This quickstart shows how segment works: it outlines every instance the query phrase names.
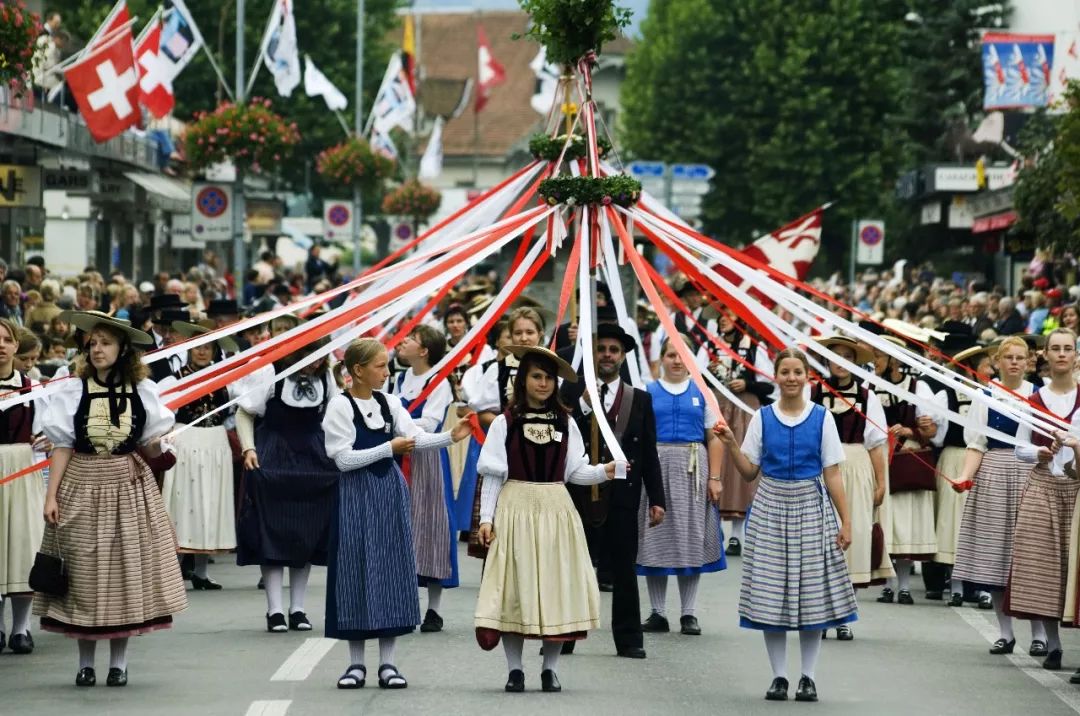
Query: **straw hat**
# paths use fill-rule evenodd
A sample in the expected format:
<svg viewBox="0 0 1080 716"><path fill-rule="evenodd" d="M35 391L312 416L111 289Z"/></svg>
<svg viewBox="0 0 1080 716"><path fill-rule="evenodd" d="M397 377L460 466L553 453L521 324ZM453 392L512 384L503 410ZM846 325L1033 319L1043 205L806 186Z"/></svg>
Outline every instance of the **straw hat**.
<svg viewBox="0 0 1080 716"><path fill-rule="evenodd" d="M992 350L990 346L974 346L960 351L953 356L953 359L957 362L962 362L976 357L982 355L989 355Z"/></svg>
<svg viewBox="0 0 1080 716"><path fill-rule="evenodd" d="M832 350L838 347L845 347L851 349L855 355L854 363L861 365L873 361L873 352L864 345L849 337L841 335L833 335L833 336L813 338L815 341L821 345Z"/></svg>
<svg viewBox="0 0 1080 716"><path fill-rule="evenodd" d="M100 325L105 325L125 334L133 345L155 346L153 338L148 334L131 326L130 322L123 319L119 319L99 311L70 311L67 318L70 324L83 331L89 333Z"/></svg>
<svg viewBox="0 0 1080 716"><path fill-rule="evenodd" d="M527 355L531 354L541 356L556 364L558 376L569 382L576 383L578 380L577 372L563 359L551 350L541 347L511 345L506 348L507 351L521 361Z"/></svg>
<svg viewBox="0 0 1080 716"><path fill-rule="evenodd" d="M213 330L212 321L210 325L178 321L172 324L172 329L187 339L199 335L205 334ZM222 350L226 353L234 353L239 352L239 347L235 340L230 336L221 336L215 341Z"/></svg>

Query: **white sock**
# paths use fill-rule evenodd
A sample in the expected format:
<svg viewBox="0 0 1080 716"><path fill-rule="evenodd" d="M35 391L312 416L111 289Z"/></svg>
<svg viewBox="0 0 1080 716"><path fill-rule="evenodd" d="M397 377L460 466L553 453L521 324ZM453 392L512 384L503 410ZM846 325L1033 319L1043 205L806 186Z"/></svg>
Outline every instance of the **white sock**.
<svg viewBox="0 0 1080 716"><path fill-rule="evenodd" d="M700 579L700 575L685 575L677 577L681 602L681 614L684 616L695 614L696 602Z"/></svg>
<svg viewBox="0 0 1080 716"><path fill-rule="evenodd" d="M348 645L349 651L350 665L365 665L365 648L366 642L363 640L349 640ZM359 678L360 673L353 674Z"/></svg>
<svg viewBox="0 0 1080 716"><path fill-rule="evenodd" d="M201 579L208 579L208 574L207 570L209 559L209 555L205 554L197 554L193 556L193 574Z"/></svg>
<svg viewBox="0 0 1080 716"><path fill-rule="evenodd" d="M304 605L311 565L309 564L302 568L289 568L290 590L290 614L304 611Z"/></svg>
<svg viewBox="0 0 1080 716"><path fill-rule="evenodd" d="M562 642L555 640L543 640L543 660L542 669L556 671L557 665L561 652Z"/></svg>
<svg viewBox="0 0 1080 716"><path fill-rule="evenodd" d="M744 538L744 532L745 518L735 518L731 519L732 527L731 537L737 540L741 543Z"/></svg>
<svg viewBox="0 0 1080 716"><path fill-rule="evenodd" d="M1004 610L1005 596L1004 591L992 592L991 597L995 613L999 624L1000 638L1010 642L1015 638L1014 634L1012 617L1006 614Z"/></svg>
<svg viewBox="0 0 1080 716"><path fill-rule="evenodd" d="M963 588L962 581L958 579L951 579L951 589L952 593L957 594L963 594Z"/></svg>
<svg viewBox="0 0 1080 716"><path fill-rule="evenodd" d="M97 640L77 639L79 656L79 668L94 668Z"/></svg>
<svg viewBox="0 0 1080 716"><path fill-rule="evenodd" d="M517 634L503 634L502 639L505 655L507 662L508 671L519 670L523 670L523 663L522 659L524 642L524 636Z"/></svg>
<svg viewBox="0 0 1080 716"><path fill-rule="evenodd" d="M1041 620L1029 620L1032 636L1032 640L1038 640L1046 643L1047 638L1045 626Z"/></svg>
<svg viewBox="0 0 1080 716"><path fill-rule="evenodd" d="M770 664L775 678L787 678L786 647L786 643L787 637L786 632L772 631L762 631Z"/></svg>
<svg viewBox="0 0 1080 716"><path fill-rule="evenodd" d="M1060 639L1058 621L1051 619L1042 621L1047 634L1047 646L1049 651L1062 650L1062 645Z"/></svg>
<svg viewBox="0 0 1080 716"><path fill-rule="evenodd" d="M284 577L284 568L279 566L262 566L261 569L264 582L264 587L267 603L267 613L271 615L276 614L283 614L283 604L282 593Z"/></svg>
<svg viewBox="0 0 1080 716"><path fill-rule="evenodd" d="M114 668L126 670L127 664L127 648L129 639L126 637L122 638L110 639L110 669Z"/></svg>
<svg viewBox="0 0 1080 716"><path fill-rule="evenodd" d="M28 634L30 625L32 604L33 600L32 596L21 595L10 597L12 606L13 619L11 635L22 634Z"/></svg>
<svg viewBox="0 0 1080 716"><path fill-rule="evenodd" d="M805 630L799 632L800 638L801 664L802 674L814 680L815 669L822 643L822 630Z"/></svg>
<svg viewBox="0 0 1080 716"><path fill-rule="evenodd" d="M431 583L427 585L428 597L428 609L438 613L441 607L441 600L443 592L443 585L436 583Z"/></svg>
<svg viewBox="0 0 1080 716"><path fill-rule="evenodd" d="M395 665L395 659L396 637L379 637L380 664Z"/></svg>
<svg viewBox="0 0 1080 716"><path fill-rule="evenodd" d="M907 559L897 559L893 561L896 574L897 591L910 591L910 585L912 561Z"/></svg>
<svg viewBox="0 0 1080 716"><path fill-rule="evenodd" d="M652 611L662 616L666 615L666 598L668 578L666 575L650 575L645 577Z"/></svg>

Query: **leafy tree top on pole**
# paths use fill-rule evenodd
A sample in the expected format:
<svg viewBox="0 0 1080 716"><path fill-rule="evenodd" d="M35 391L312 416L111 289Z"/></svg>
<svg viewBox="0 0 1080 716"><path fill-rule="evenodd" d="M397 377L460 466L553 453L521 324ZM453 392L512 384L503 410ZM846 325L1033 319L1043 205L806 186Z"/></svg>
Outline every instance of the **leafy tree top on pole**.
<svg viewBox="0 0 1080 716"><path fill-rule="evenodd" d="M521 8L532 17L532 24L524 35L515 35L515 40L523 36L546 46L546 61L566 66L574 66L590 52L600 54L603 43L616 39L631 22L632 12L627 8L618 6L611 0L519 0Z"/></svg>

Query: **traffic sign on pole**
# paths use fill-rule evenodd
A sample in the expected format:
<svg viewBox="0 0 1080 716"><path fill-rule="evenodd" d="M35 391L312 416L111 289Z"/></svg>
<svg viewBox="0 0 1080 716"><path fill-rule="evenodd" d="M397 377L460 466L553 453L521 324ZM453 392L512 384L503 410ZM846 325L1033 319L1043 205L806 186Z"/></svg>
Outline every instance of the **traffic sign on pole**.
<svg viewBox="0 0 1080 716"><path fill-rule="evenodd" d="M225 241L233 238L233 189L230 184L213 182L197 182L192 185L191 239L198 241Z"/></svg>
<svg viewBox="0 0 1080 716"><path fill-rule="evenodd" d="M325 200L324 205L323 226L325 239L333 241L344 241L350 239L353 235L353 216L352 201L347 199Z"/></svg>
<svg viewBox="0 0 1080 716"><path fill-rule="evenodd" d="M702 164L675 164L671 166L671 176L673 181L702 181L706 182L710 180L714 177L716 172L712 167Z"/></svg>
<svg viewBox="0 0 1080 716"><path fill-rule="evenodd" d="M857 224L856 231L857 243L856 262L861 264L881 265L884 260L885 223L881 220L860 220Z"/></svg>

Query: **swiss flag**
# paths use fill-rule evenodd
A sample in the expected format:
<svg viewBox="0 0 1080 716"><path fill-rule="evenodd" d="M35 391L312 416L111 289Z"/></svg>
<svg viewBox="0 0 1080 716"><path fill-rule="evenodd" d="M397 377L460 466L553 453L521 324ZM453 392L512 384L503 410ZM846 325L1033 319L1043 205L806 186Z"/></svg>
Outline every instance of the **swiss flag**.
<svg viewBox="0 0 1080 716"><path fill-rule="evenodd" d="M139 74L135 63L131 30L127 27L104 38L86 51L81 59L64 71L65 79L93 138L99 143L107 141L140 122L141 114L138 104L139 96Z"/></svg>
<svg viewBox="0 0 1080 716"><path fill-rule="evenodd" d="M139 73L139 101L156 118L162 118L172 111L175 104L175 99L165 63L161 61L159 51L162 29L159 17L155 17L143 32L142 36L136 41L134 53Z"/></svg>
<svg viewBox="0 0 1080 716"><path fill-rule="evenodd" d="M491 52L491 48L482 26L478 24L477 29L478 57L478 76L475 109L476 113L481 112L488 100L492 89L506 80L505 68L495 60Z"/></svg>
<svg viewBox="0 0 1080 716"><path fill-rule="evenodd" d="M110 39L112 34L129 23L130 17L128 9L126 5L126 0L118 0L106 18L90 40L84 53Z"/></svg>

